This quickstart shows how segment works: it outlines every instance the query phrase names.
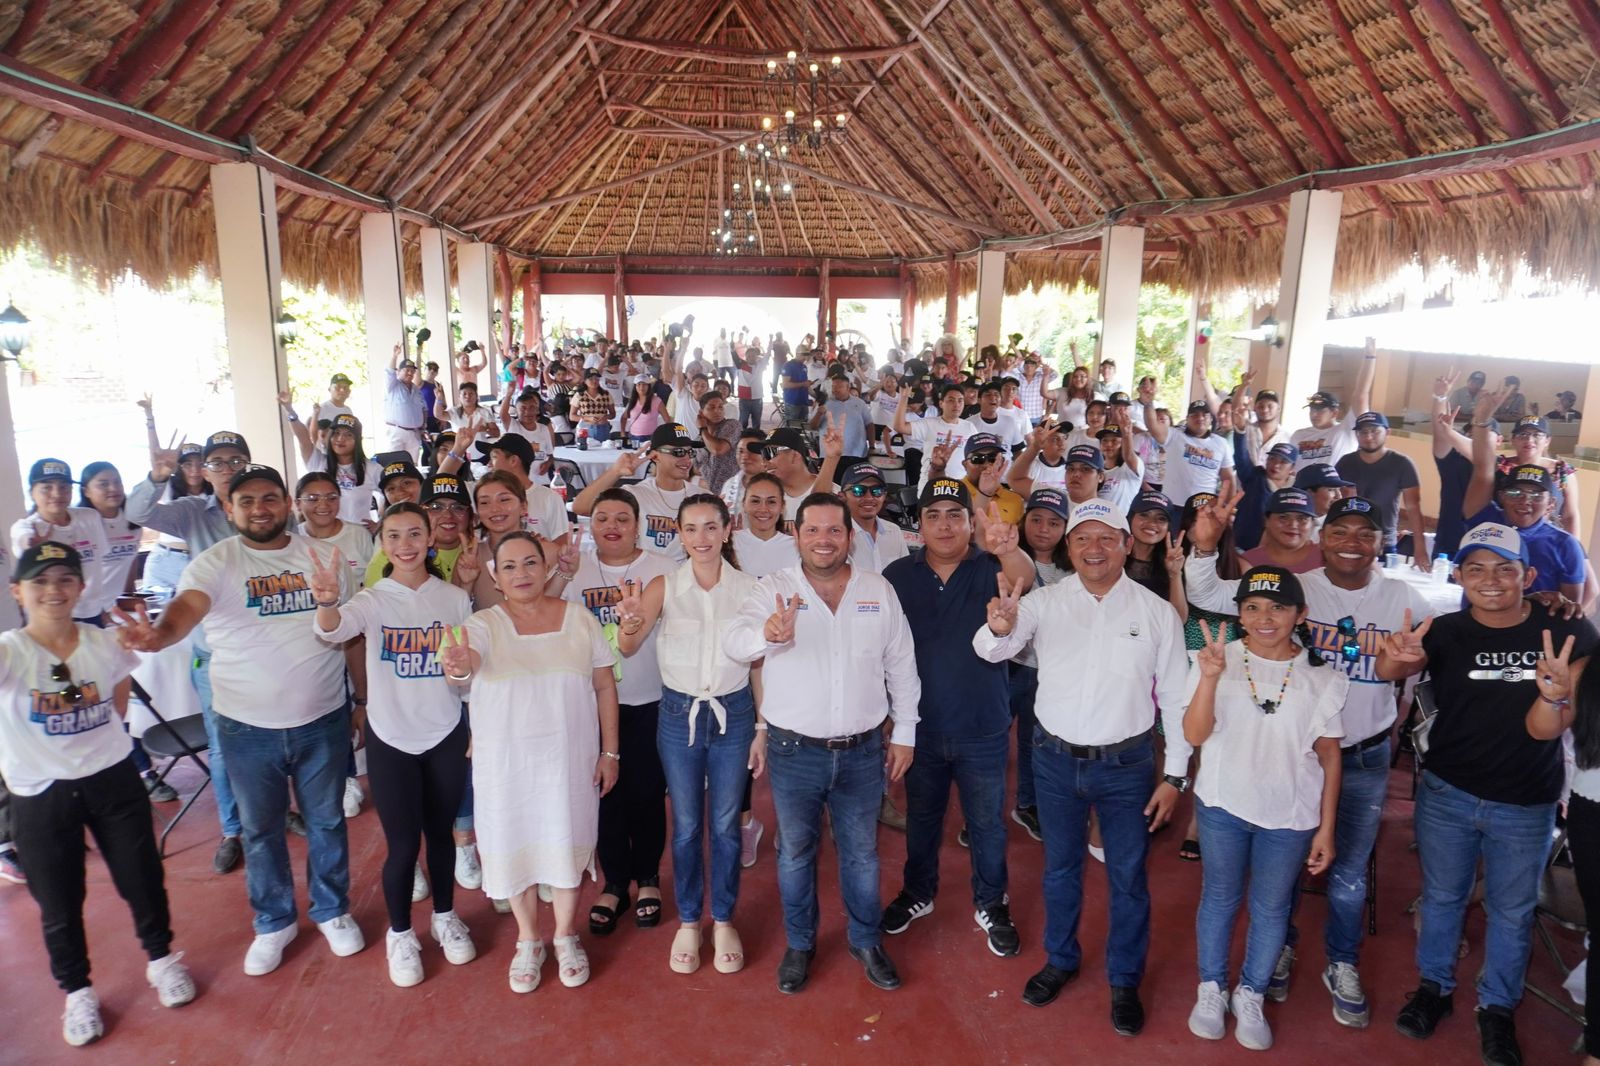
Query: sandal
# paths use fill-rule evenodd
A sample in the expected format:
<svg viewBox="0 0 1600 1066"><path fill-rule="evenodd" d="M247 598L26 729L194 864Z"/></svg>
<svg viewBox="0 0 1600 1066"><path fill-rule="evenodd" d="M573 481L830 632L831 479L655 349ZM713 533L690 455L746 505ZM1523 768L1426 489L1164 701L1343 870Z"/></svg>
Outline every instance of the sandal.
<svg viewBox="0 0 1600 1066"><path fill-rule="evenodd" d="M552 941L558 966L558 977L564 986L570 988L578 987L586 983L590 976L590 966L588 957L580 943L577 934L564 937L555 937Z"/></svg>
<svg viewBox="0 0 1600 1066"><path fill-rule="evenodd" d="M509 978L512 991L519 993L530 993L537 989L540 982L541 970L546 958L545 943L541 940L518 940L516 944L516 949L510 968Z"/></svg>
<svg viewBox="0 0 1600 1066"><path fill-rule="evenodd" d="M736 929L730 924L715 924L713 929L714 957L714 967L719 973L728 974L737 973L745 967L745 957L742 948L742 941Z"/></svg>
<svg viewBox="0 0 1600 1066"><path fill-rule="evenodd" d="M681 926L673 939L669 961L669 966L672 971L682 974L691 974L697 971L700 965L701 932L699 926Z"/></svg>
<svg viewBox="0 0 1600 1066"><path fill-rule="evenodd" d="M634 907L637 925L642 928L657 927L660 923L663 904L659 891L659 878L638 881L640 895ZM657 895L646 897L643 893L648 889L656 890Z"/></svg>
<svg viewBox="0 0 1600 1066"><path fill-rule="evenodd" d="M1191 838L1183 841L1178 851L1178 856L1181 860L1189 862L1197 862L1201 860L1200 847L1198 840Z"/></svg>
<svg viewBox="0 0 1600 1066"><path fill-rule="evenodd" d="M589 915L589 930L592 935L607 936L614 932L618 923L617 918L629 907L629 899L626 889L618 889L608 885L601 894L617 896L618 901L614 906L608 906L598 903L592 906Z"/></svg>

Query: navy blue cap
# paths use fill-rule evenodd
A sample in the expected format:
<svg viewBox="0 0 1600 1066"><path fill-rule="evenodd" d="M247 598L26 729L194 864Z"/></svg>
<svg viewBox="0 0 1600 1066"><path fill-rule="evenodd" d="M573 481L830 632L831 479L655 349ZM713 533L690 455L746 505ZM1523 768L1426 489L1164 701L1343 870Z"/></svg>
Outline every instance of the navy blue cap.
<svg viewBox="0 0 1600 1066"><path fill-rule="evenodd" d="M1382 530L1381 515L1370 501L1360 497L1346 497L1334 502L1325 519L1324 528L1340 518L1352 516L1359 517L1367 521L1376 529Z"/></svg>
<svg viewBox="0 0 1600 1066"><path fill-rule="evenodd" d="M1094 445L1076 445L1068 450L1065 462L1069 465L1076 463L1087 465L1098 471L1104 471L1104 457L1099 447Z"/></svg>
<svg viewBox="0 0 1600 1066"><path fill-rule="evenodd" d="M1545 435L1549 435L1549 426L1546 419L1537 415L1525 415L1517 420L1512 436L1516 436L1526 431L1536 431Z"/></svg>
<svg viewBox="0 0 1600 1066"><path fill-rule="evenodd" d="M1297 462L1299 458L1299 450L1297 446L1288 442L1281 442L1268 449L1267 455L1270 459L1274 457L1291 463Z"/></svg>
<svg viewBox="0 0 1600 1066"><path fill-rule="evenodd" d="M1142 513L1154 511L1160 511L1166 514L1170 521L1172 514L1175 509L1170 499L1161 492L1147 490L1139 493L1130 506L1128 513L1129 517Z"/></svg>
<svg viewBox="0 0 1600 1066"><path fill-rule="evenodd" d="M1277 490L1272 494L1265 508L1265 514L1286 513L1297 513L1315 517L1315 508L1309 496L1303 489L1291 487Z"/></svg>
<svg viewBox="0 0 1600 1066"><path fill-rule="evenodd" d="M974 433L966 439L963 450L964 457L969 457L981 451L990 450L999 451L1003 449L1002 442L998 435L986 432Z"/></svg>
<svg viewBox="0 0 1600 1066"><path fill-rule="evenodd" d="M1294 487L1304 489L1315 489L1329 487L1353 487L1353 483L1343 479L1333 465L1323 463L1310 465L1295 473Z"/></svg>
<svg viewBox="0 0 1600 1066"><path fill-rule="evenodd" d="M1387 429L1391 427L1387 418L1382 412L1368 411L1358 415L1354 424L1357 431L1364 428L1375 426Z"/></svg>
<svg viewBox="0 0 1600 1066"><path fill-rule="evenodd" d="M884 475L876 466L869 462L861 462L851 465L840 477L839 483L842 487L872 479L885 483Z"/></svg>
<svg viewBox="0 0 1600 1066"><path fill-rule="evenodd" d="M1070 518L1070 504L1066 496L1055 488L1042 488L1031 493L1027 499L1024 512L1041 508L1056 515L1065 521Z"/></svg>

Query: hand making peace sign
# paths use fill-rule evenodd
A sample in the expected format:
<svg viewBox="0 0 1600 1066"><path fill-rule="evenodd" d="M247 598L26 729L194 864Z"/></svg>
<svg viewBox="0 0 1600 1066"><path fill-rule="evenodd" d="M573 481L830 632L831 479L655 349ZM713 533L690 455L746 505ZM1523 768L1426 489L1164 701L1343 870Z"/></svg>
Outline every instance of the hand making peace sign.
<svg viewBox="0 0 1600 1066"><path fill-rule="evenodd" d="M346 564L337 546L330 546L330 555L325 563L313 546L309 548L313 563L310 585L313 596L319 607L326 605L336 606L341 594L341 576Z"/></svg>
<svg viewBox="0 0 1600 1066"><path fill-rule="evenodd" d="M788 644L794 640L796 614L802 599L797 595L790 597L786 604L781 595L775 595L776 610L765 622L763 633L768 644Z"/></svg>
<svg viewBox="0 0 1600 1066"><path fill-rule="evenodd" d="M1219 622L1215 635L1203 619L1199 622L1206 645L1196 653L1196 663L1200 667L1202 678L1213 679L1220 677L1226 666L1225 642L1223 641L1225 622Z"/></svg>
<svg viewBox="0 0 1600 1066"><path fill-rule="evenodd" d="M460 626L446 626L440 644L440 660L447 677L463 678L473 673L472 655L466 630Z"/></svg>
<svg viewBox="0 0 1600 1066"><path fill-rule="evenodd" d="M1019 534L1018 527L1003 520L1000 515L996 504L991 501L986 511L974 511L974 518L978 542L982 549L998 557L1003 556L1016 549L1019 543Z"/></svg>
<svg viewBox="0 0 1600 1066"><path fill-rule="evenodd" d="M1570 699L1572 691L1572 673L1570 659L1576 637L1568 635L1558 655L1554 650L1551 632L1547 628L1543 633L1543 658L1538 667L1536 682L1541 696L1548 702L1559 705L1562 700Z"/></svg>
<svg viewBox="0 0 1600 1066"><path fill-rule="evenodd" d="M139 601L131 614L119 607L112 607L110 614L118 626L116 635L119 642L125 649L138 652L152 652L160 650L162 646L154 624L149 617L144 602Z"/></svg>
<svg viewBox="0 0 1600 1066"><path fill-rule="evenodd" d="M464 537L461 551L457 558L452 574L455 584L461 587L470 589L478 579L481 570L480 555L480 541L475 534Z"/></svg>
<svg viewBox="0 0 1600 1066"><path fill-rule="evenodd" d="M1014 586L1009 587L1006 575L1002 572L997 576L998 596L991 598L987 605L987 623L991 631L998 636L1005 636L1011 633L1016 622L1020 598L1028 589L1028 582L1024 579L1018 579Z"/></svg>
<svg viewBox="0 0 1600 1066"><path fill-rule="evenodd" d="M619 617L625 623L641 617L643 609L643 584L630 579L616 583L616 587L622 595L617 605Z"/></svg>
<svg viewBox="0 0 1600 1066"><path fill-rule="evenodd" d="M1429 617L1413 629L1412 622L1412 612L1408 609L1403 612L1403 626L1389 635L1384 642L1383 655L1399 663L1412 664L1425 663L1427 658L1422 646L1422 639L1431 627L1433 616Z"/></svg>

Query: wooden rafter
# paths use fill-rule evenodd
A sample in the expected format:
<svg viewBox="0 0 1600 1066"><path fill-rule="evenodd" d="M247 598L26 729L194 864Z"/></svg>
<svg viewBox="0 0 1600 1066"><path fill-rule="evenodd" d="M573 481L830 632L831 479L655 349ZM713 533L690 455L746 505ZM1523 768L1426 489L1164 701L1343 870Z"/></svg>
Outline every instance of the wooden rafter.
<svg viewBox="0 0 1600 1066"><path fill-rule="evenodd" d="M1355 162L1339 134L1338 128L1333 122L1288 48L1257 0L1217 0L1215 7L1231 9L1232 3L1237 3L1261 40L1275 59L1278 66L1299 95L1312 119L1325 133L1335 151L1335 161L1341 165L1349 165Z"/></svg>
<svg viewBox="0 0 1600 1066"><path fill-rule="evenodd" d="M684 59L709 61L734 65L764 66L772 58L784 63L783 55L767 51L755 51L705 43L629 37L609 33L586 27L582 32L587 36L621 48ZM834 55L848 61L865 60L904 54L915 50L914 46L899 44L837 47L817 47L811 56L815 61L826 62Z"/></svg>

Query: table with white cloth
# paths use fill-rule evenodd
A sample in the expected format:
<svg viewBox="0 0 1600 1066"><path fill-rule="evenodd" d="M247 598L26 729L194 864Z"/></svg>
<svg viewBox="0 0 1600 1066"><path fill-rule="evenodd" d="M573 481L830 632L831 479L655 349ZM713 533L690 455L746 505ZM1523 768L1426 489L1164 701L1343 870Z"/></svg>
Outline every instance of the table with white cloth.
<svg viewBox="0 0 1600 1066"><path fill-rule="evenodd" d="M191 682L190 671L194 654L191 640L186 638L156 653L139 653L137 665L132 676L149 695L162 719L169 722L201 713L199 698ZM134 696L130 700L126 719L129 731L135 737L141 737L158 722L141 700Z"/></svg>
<svg viewBox="0 0 1600 1066"><path fill-rule="evenodd" d="M1448 583L1436 583L1432 576L1404 563L1400 567L1382 569L1381 574L1385 579L1403 581L1417 591L1436 613L1442 614L1458 611L1461 607L1463 590L1460 585Z"/></svg>
<svg viewBox="0 0 1600 1066"><path fill-rule="evenodd" d="M594 481L615 463L618 456L623 449L617 447L615 441L608 441L603 444L592 445L587 449L580 449L572 445L556 447L552 453L555 458L571 462L577 465L587 484Z"/></svg>

